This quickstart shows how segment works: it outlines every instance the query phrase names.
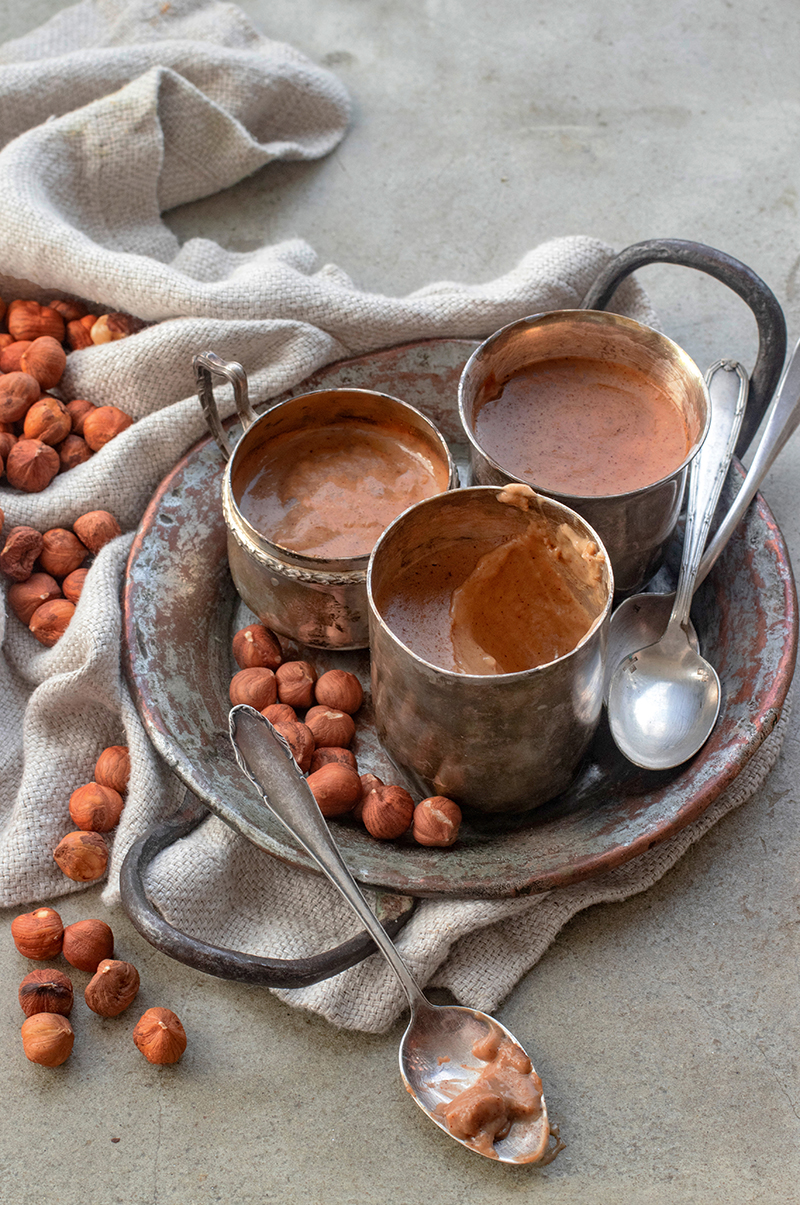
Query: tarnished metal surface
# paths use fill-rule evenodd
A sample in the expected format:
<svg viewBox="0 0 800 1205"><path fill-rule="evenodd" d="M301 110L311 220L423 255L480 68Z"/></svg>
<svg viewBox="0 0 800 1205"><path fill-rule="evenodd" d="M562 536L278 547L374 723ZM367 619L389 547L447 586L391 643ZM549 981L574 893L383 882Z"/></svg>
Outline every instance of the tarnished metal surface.
<svg viewBox="0 0 800 1205"><path fill-rule="evenodd" d="M424 849L407 840L379 844L349 821L337 822L336 834L350 868L361 883L420 896L450 895L493 897L535 892L578 881L623 863L692 822L731 783L761 745L780 715L796 659L797 621L794 581L782 535L760 497L696 598L693 616L705 652L719 672L724 692L720 718L709 741L689 765L676 771L646 772L630 765L614 747L603 720L579 776L564 796L514 821L464 825L459 843L447 850ZM124 599L128 674L141 716L157 748L191 789L224 819L227 799L250 788L233 761L227 734L228 684L235 667L230 650L232 632L249 618L233 589L226 562L226 534L217 490L222 467L217 448L210 439L194 448L167 478L147 510L131 553ZM463 459L464 442L458 426L456 399L460 370L476 343L446 340L409 345L329 367L302 384L302 390L346 384L381 390L406 399L431 416ZM359 716L356 751L361 768L384 775L392 771L376 743L369 702ZM294 865L311 868L308 858L288 841L275 822L263 846ZM366 685L369 681L367 653L312 653L322 669L334 664L356 669Z"/></svg>

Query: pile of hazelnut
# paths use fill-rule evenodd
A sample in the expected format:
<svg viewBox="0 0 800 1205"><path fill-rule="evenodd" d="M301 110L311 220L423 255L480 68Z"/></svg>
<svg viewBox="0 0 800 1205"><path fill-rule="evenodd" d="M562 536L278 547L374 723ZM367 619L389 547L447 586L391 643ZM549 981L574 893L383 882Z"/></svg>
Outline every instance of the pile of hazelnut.
<svg viewBox="0 0 800 1205"><path fill-rule="evenodd" d="M91 315L82 303L55 300L46 305L27 300L14 300L7 306L0 298L0 472L12 487L27 492L41 492L59 472L66 471L85 461L133 422L132 417L112 404L98 407L85 398L66 401L53 391L58 386L66 367L67 349L74 351L97 344L118 340L142 328L145 324L125 314Z"/></svg>
<svg viewBox="0 0 800 1205"><path fill-rule="evenodd" d="M95 765L94 780L77 788L70 797L69 814L77 829L66 834L53 853L54 860L67 877L77 882L90 882L100 879L105 873L108 863L109 851L103 834L111 831L118 824L123 808L130 772L130 756L126 746L110 746L103 750Z"/></svg>
<svg viewBox="0 0 800 1205"><path fill-rule="evenodd" d="M8 593L9 605L18 618L42 644L52 647L64 633L74 613L88 570L84 562L122 532L115 518L105 510L87 512L75 521L72 529L55 528L42 533L28 526L17 526L7 531L0 553L0 569L14 582ZM3 527L4 515L0 509L0 533Z"/></svg>
<svg viewBox="0 0 800 1205"><path fill-rule="evenodd" d="M314 666L305 661L284 661L282 648L276 634L262 624L251 624L234 634L233 655L240 668L231 681L229 692L231 704L248 704L263 714L287 743L322 812L327 818L353 815L375 839L398 839L410 829L414 840L425 846L449 847L457 840L462 813L454 801L439 795L416 803L404 786L384 784L374 773L360 774L350 746L357 732L354 717L363 703L363 690L356 675L336 668L318 676ZM304 712L302 721L296 712Z"/></svg>
<svg viewBox="0 0 800 1205"><path fill-rule="evenodd" d="M85 919L65 927L57 911L49 907L41 907L13 919L10 929L16 948L24 957L38 961L53 960L61 954L71 966L91 975L83 993L87 1006L102 1018L118 1017L131 1005L139 990L140 976L132 964L114 958L114 937L111 928L101 919ZM57 968L33 970L23 978L19 988L19 1003L26 1017L21 1029L24 1053L30 1061L49 1067L61 1066L71 1054L74 1042L74 1030L68 1018L73 1008L74 992L71 978ZM187 1040L183 1026L172 1010L156 1007L147 1010L138 1021L132 1034L135 1045L149 1062L161 1065L178 1062L186 1048Z"/></svg>

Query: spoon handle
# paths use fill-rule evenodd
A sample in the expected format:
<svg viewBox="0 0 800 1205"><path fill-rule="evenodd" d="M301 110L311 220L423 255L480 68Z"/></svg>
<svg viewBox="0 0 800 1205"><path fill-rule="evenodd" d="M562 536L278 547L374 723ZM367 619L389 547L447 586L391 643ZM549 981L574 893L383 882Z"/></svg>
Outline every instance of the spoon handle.
<svg viewBox="0 0 800 1205"><path fill-rule="evenodd" d="M230 735L237 763L259 791L267 808L302 845L348 902L400 980L412 1007L429 1005L426 998L366 901L347 866L311 791L299 771L288 747L266 718L250 706L238 704L229 713Z"/></svg>
<svg viewBox="0 0 800 1205"><path fill-rule="evenodd" d="M781 379L760 440L747 473L734 502L711 541L701 562L697 580L699 585L710 572L744 515L773 463L800 423L800 341L798 341Z"/></svg>
<svg viewBox="0 0 800 1205"><path fill-rule="evenodd" d="M748 387L747 375L737 362L723 360L713 364L706 375L712 402L710 426L702 447L690 466L685 535L680 572L674 604L665 636L672 637L678 628L686 629L699 566L711 522L735 447L746 406Z"/></svg>

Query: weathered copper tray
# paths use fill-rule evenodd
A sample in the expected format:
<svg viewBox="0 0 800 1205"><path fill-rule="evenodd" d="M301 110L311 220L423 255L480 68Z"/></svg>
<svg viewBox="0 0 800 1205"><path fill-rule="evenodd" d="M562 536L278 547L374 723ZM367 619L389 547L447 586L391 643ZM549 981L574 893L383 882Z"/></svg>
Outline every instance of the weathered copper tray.
<svg viewBox="0 0 800 1205"><path fill-rule="evenodd" d="M622 864L689 824L734 780L774 726L783 705L796 659L797 625L795 589L786 546L769 509L760 497L696 599L693 616L705 654L717 668L724 688L720 719L708 743L692 761L678 770L655 773L634 768L617 751L602 726L580 774L566 795L513 821L480 826L466 821L457 845L447 850L424 849L407 840L380 844L350 822L333 822L346 860L360 883L414 896L498 897L537 892L579 881ZM230 650L232 632L250 619L235 593L226 563L226 536L219 497L222 457L210 438L195 446L167 477L146 512L130 556L124 601L128 676L142 719L156 747L194 794L224 819L229 798L253 794L252 807L264 811L233 759L228 738L228 683L236 668ZM456 404L459 371L476 344L461 340L437 340L394 348L327 367L294 391L343 385L373 388L403 398L430 415L451 442L458 459L463 451ZM360 768L384 775L389 765L376 743L368 708L360 714L356 750ZM307 855L291 843L277 822L269 822L262 847L295 866L314 869ZM368 683L368 654L304 654L324 668L333 663L355 668Z"/></svg>

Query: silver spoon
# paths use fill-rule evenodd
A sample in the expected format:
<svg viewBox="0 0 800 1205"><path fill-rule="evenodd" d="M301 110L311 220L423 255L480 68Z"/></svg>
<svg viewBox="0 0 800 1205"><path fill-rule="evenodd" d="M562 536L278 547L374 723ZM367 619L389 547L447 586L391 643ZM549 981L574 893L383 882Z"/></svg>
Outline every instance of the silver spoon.
<svg viewBox="0 0 800 1205"><path fill-rule="evenodd" d="M614 741L632 763L650 769L666 769L682 764L704 744L716 722L720 704L720 683L715 670L696 650L688 634L690 607L703 548L738 436L746 400L746 389L715 391L711 422L706 438L689 471L689 486L683 554L674 603L664 635L657 641L625 657L613 673L608 690L608 719ZM709 370L710 379L727 369L724 361ZM733 370L746 382L743 371L737 364Z"/></svg>
<svg viewBox="0 0 800 1205"><path fill-rule="evenodd" d="M470 1150L478 1147L452 1134L437 1107L448 1102L474 1082L486 1064L473 1055L473 1047L492 1033L511 1042L524 1055L521 1045L505 1027L484 1013L462 1006L435 1006L429 1002L359 890L310 791L286 745L263 716L248 705L237 705L230 710L230 734L238 764L260 793L268 809L304 847L351 906L398 978L411 1006L411 1018L400 1045L400 1070L406 1088L418 1105L437 1126ZM551 1161L564 1144L548 1147L551 1131L543 1095L539 1112L513 1123L507 1136L480 1152L506 1163L520 1164Z"/></svg>
<svg viewBox="0 0 800 1205"><path fill-rule="evenodd" d="M695 589L705 580L741 521L775 460L800 423L800 340L786 367L749 469L734 501L707 548L700 564ZM607 658L606 690L612 674L623 658L638 649L658 640L664 633L674 601L675 594L638 594L622 602L611 617Z"/></svg>

